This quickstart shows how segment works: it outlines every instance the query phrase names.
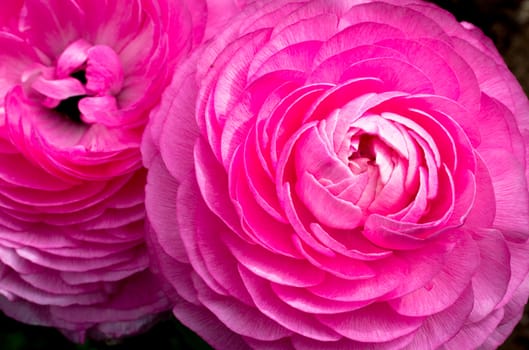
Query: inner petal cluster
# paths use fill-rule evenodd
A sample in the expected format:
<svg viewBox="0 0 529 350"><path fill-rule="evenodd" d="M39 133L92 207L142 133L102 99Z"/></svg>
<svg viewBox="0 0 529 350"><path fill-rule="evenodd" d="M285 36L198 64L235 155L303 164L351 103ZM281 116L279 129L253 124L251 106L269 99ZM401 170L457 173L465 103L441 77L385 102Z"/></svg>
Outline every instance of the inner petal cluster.
<svg viewBox="0 0 529 350"><path fill-rule="evenodd" d="M116 98L123 85L123 70L119 57L113 49L105 45L92 45L84 39L79 39L68 46L59 57L55 67L45 67L32 73L28 71L28 87L40 101L42 107L53 110L75 122L81 122L87 124L97 123L108 126L119 125L119 107Z"/></svg>

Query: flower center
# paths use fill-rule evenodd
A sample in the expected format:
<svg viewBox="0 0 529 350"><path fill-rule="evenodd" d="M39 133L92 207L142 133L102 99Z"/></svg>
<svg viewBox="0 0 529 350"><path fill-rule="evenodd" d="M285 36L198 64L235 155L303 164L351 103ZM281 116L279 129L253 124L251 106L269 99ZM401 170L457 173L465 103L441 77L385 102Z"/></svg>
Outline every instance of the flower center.
<svg viewBox="0 0 529 350"><path fill-rule="evenodd" d="M65 116L69 119L74 122L83 124L81 117L81 113L78 107L78 102L85 96L74 96L61 101L57 107L53 110Z"/></svg>
<svg viewBox="0 0 529 350"><path fill-rule="evenodd" d="M121 90L123 83L123 72L121 63L119 58L112 48L104 45L92 45L82 38L69 45L59 57L55 67L47 67L39 70L31 81L31 88L40 97L41 105L69 118L72 122L84 124L101 124L107 126L114 126L119 125L121 115L116 97Z"/></svg>
<svg viewBox="0 0 529 350"><path fill-rule="evenodd" d="M79 123L83 124L81 117L81 112L79 109L79 101L88 95L80 95L78 96L73 96L60 101L60 103L53 109L57 112L65 116L75 123ZM70 76L76 79L84 85L87 83L86 77L86 73L84 70L80 70L71 74Z"/></svg>
<svg viewBox="0 0 529 350"><path fill-rule="evenodd" d="M363 173L367 171L369 165L374 165L376 160L376 156L372 141L373 136L366 134L362 134L356 141L352 143L353 151L349 157L349 167L354 174L359 174Z"/></svg>
<svg viewBox="0 0 529 350"><path fill-rule="evenodd" d="M87 83L86 72L84 69L75 72L69 75L72 77L76 79L82 83L84 85Z"/></svg>

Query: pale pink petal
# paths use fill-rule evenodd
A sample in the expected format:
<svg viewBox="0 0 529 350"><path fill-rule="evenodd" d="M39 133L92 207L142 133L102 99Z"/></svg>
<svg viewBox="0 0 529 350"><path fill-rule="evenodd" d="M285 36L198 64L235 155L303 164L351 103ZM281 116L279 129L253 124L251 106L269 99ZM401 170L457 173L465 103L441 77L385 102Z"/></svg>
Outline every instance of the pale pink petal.
<svg viewBox="0 0 529 350"><path fill-rule="evenodd" d="M205 307L199 306L185 302L177 302L173 308L173 312L178 319L192 329L212 346L223 347L228 347L234 350L247 350L248 346L240 335L233 332L229 329L209 311Z"/></svg>
<svg viewBox="0 0 529 350"><path fill-rule="evenodd" d="M330 328L318 322L315 318L300 311L292 308L283 303L274 295L268 283L244 268L240 268L240 273L246 286L252 297L258 309L264 314L277 322L284 327L290 330L313 339L317 339L323 341L329 341L336 340L340 338L339 334ZM254 333L259 331L254 329Z"/></svg>
<svg viewBox="0 0 529 350"><path fill-rule="evenodd" d="M321 322L337 332L350 339L365 342L383 342L392 340L411 333L417 330L425 320L421 317L410 318L402 316L393 311L389 306L381 303L375 303L361 309L354 311L332 315L319 315L318 318Z"/></svg>
<svg viewBox="0 0 529 350"><path fill-rule="evenodd" d="M475 242L470 239L465 233L461 232L462 237L455 247L445 258L445 264L442 270L425 286L401 298L389 302L392 308L402 315L415 316L427 316L444 310L452 305L458 300L460 296L470 285L470 280L478 267L479 259L479 250Z"/></svg>
<svg viewBox="0 0 529 350"><path fill-rule="evenodd" d="M434 349L439 347L450 341L453 336L463 328L472 309L473 299L472 288L468 287L461 295L456 302L446 309L429 317L416 332L413 341L404 349L428 348Z"/></svg>
<svg viewBox="0 0 529 350"><path fill-rule="evenodd" d="M201 288L199 294L199 298L206 308L217 316L221 322L238 334L251 337L258 340L267 341L274 341L291 335L292 333L261 313L252 305L247 305L236 300L237 299L217 295L206 288ZM247 326L251 324L251 329ZM256 328L260 331L255 332Z"/></svg>

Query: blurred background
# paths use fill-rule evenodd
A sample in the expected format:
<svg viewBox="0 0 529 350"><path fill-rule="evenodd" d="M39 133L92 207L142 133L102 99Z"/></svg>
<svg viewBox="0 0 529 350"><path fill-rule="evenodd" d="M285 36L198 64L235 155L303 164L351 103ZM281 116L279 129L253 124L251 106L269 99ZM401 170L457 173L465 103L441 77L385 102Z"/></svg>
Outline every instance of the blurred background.
<svg viewBox="0 0 529 350"><path fill-rule="evenodd" d="M89 341L81 345L71 343L64 336L54 329L26 325L19 323L4 316L0 312L0 350L100 350L157 349L179 350L188 349L205 350L210 348L198 337L194 333L187 329L169 315L146 333L111 343L105 343ZM453 13L460 20L470 22L481 28L495 42L498 49L505 59L507 64L523 86L525 92L529 94L529 0L441 0L433 2ZM500 349L505 350L524 350L529 349L529 309L526 313L510 337Z"/></svg>

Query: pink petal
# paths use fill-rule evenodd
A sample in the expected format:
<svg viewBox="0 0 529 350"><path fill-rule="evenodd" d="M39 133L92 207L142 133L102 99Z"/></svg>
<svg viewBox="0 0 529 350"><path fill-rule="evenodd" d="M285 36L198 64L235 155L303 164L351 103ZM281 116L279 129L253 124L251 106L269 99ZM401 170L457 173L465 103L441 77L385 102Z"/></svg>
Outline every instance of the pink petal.
<svg viewBox="0 0 529 350"><path fill-rule="evenodd" d="M436 95L444 96L450 99L457 100L461 94L458 80L453 70L444 57L427 46L423 45L418 42L392 38L392 39L379 42L376 44L394 49L404 54L410 64L416 67L430 77L442 75L443 79L434 79L432 83Z"/></svg>
<svg viewBox="0 0 529 350"><path fill-rule="evenodd" d="M21 37L2 31L0 34L0 70L1 74L0 87L0 97L4 97L14 86L22 83L23 72L33 67L36 55L32 47L25 42ZM16 2L12 3L9 4L16 4Z"/></svg>
<svg viewBox="0 0 529 350"><path fill-rule="evenodd" d="M363 60L353 64L341 74L340 81L344 82L351 79L372 77L380 79L384 84L387 90L391 90L402 91L414 94L427 93L434 93L435 90L428 76L418 68L402 60L394 58L376 58Z"/></svg>
<svg viewBox="0 0 529 350"><path fill-rule="evenodd" d="M375 277L376 274L370 266L362 261L359 261L340 254L335 254L332 256L321 254L304 245L299 238L295 237L294 242L298 249L310 263L319 269L340 278L348 280L361 280Z"/></svg>
<svg viewBox="0 0 529 350"><path fill-rule="evenodd" d="M341 302L320 297L302 288L292 287L280 284L272 284L271 287L275 294L284 302L290 306L303 312L314 314L332 314L350 311L365 307L371 301L361 301Z"/></svg>
<svg viewBox="0 0 529 350"><path fill-rule="evenodd" d="M445 310L428 317L422 325L416 332L413 341L405 348L410 350L420 348L425 348L434 349L445 345L456 334L465 326L468 316L472 309L473 299L472 288L468 287L454 304Z"/></svg>
<svg viewBox="0 0 529 350"><path fill-rule="evenodd" d="M187 263L188 259L181 241L180 235L173 233L178 224L176 217L176 204L178 184L174 180L167 171L158 156L151 164L147 179L145 204L151 226L157 234L157 241L166 254L180 262ZM174 244L175 240L178 243Z"/></svg>
<svg viewBox="0 0 529 350"><path fill-rule="evenodd" d="M247 305L238 301L234 298L230 298L217 295L206 289L201 288L199 294L199 298L206 308L218 317L220 321L236 333L245 336L251 337L258 340L269 341L278 340L285 337L290 336L292 332L284 328L261 313L252 305ZM258 332L255 331L257 328Z"/></svg>
<svg viewBox="0 0 529 350"><path fill-rule="evenodd" d="M251 241L258 243L270 250L282 255L293 257L300 257L293 245L290 237L293 232L292 228L283 221L278 221L271 217L260 208L259 204L255 201L255 197L251 194L245 179L239 178L243 173L242 169L240 153L241 149L239 149L230 169L230 191L232 194L234 204L242 217L241 222L244 231Z"/></svg>
<svg viewBox="0 0 529 350"><path fill-rule="evenodd" d="M345 313L330 315L318 315L317 317L321 322L345 337L353 340L365 342L386 342L409 334L417 330L424 322L424 318L420 317L410 317L402 316L396 313L389 307L383 303L375 303L361 309Z"/></svg>
<svg viewBox="0 0 529 350"><path fill-rule="evenodd" d="M397 26L393 27L385 23L379 23L362 21L348 26L334 35L324 42L314 61L314 66L320 66L322 62L354 48L365 47L385 39L396 39L405 37L404 33Z"/></svg>
<svg viewBox="0 0 529 350"><path fill-rule="evenodd" d="M80 100L78 104L79 111L81 112L81 119L88 124L95 124L95 123L111 127L115 127L123 125L122 114L119 110L114 97L110 96L102 96L100 97L86 97Z"/></svg>
<svg viewBox="0 0 529 350"><path fill-rule="evenodd" d="M177 192L176 205L176 213L178 222L177 229L188 259L196 274L202 279L204 283L216 293L226 295L230 286L221 285L214 277L216 267L210 270L209 261L204 261L203 254L198 243L206 233L202 232L211 230L215 232L226 230L226 227L214 217L208 209L203 201L197 199L198 190L195 181L191 178L182 185ZM199 214L201 218L197 226L194 221L195 216ZM175 247L177 253L181 247Z"/></svg>
<svg viewBox="0 0 529 350"><path fill-rule="evenodd" d="M353 204L332 196L312 175L307 174L302 176L296 184L296 191L305 205L306 205L317 221L329 227L341 229L353 229L359 226L363 218L363 214L360 208Z"/></svg>
<svg viewBox="0 0 529 350"><path fill-rule="evenodd" d="M30 43L46 54L50 58L59 56L66 46L77 39L83 31L85 22L82 10L76 2L70 0L64 1L53 1L50 3L45 3L39 0L29 0L24 2L27 9L27 16L23 16L23 21L22 26L26 31Z"/></svg>
<svg viewBox="0 0 529 350"><path fill-rule="evenodd" d="M31 87L42 94L48 97L58 100L64 100L70 97L84 95L86 94L86 90L80 81L74 78L69 77L61 79L53 80L48 80L41 76L34 81Z"/></svg>
<svg viewBox="0 0 529 350"><path fill-rule="evenodd" d="M87 81L86 86L87 90L91 93L98 94L115 94L121 90L123 82L123 72L121 63L118 56L112 48L104 45L96 45L87 50L87 56L86 77Z"/></svg>
<svg viewBox="0 0 529 350"><path fill-rule="evenodd" d="M473 348L478 348L483 345L484 341L491 335L499 324L503 317L503 309L498 309L479 322L466 324L462 327L456 335L445 343L443 345L446 349L455 350L466 348L468 349ZM503 340L494 345L494 348L501 344Z"/></svg>
<svg viewBox="0 0 529 350"><path fill-rule="evenodd" d="M340 335L328 327L320 323L311 315L292 308L280 301L273 293L268 283L255 275L243 267L240 267L240 273L242 278L251 295L256 307L264 314L284 327L297 333L313 339L324 341L330 341L339 339Z"/></svg>
<svg viewBox="0 0 529 350"><path fill-rule="evenodd" d="M476 273L472 279L472 286L475 297L474 306L472 312L469 316L469 321L473 322L477 322L489 316L495 310L507 291L509 281L511 277L510 264L510 254L509 249L503 237L500 232L491 230L484 230L473 234L480 249L480 266ZM489 282L493 279L494 283Z"/></svg>
<svg viewBox="0 0 529 350"><path fill-rule="evenodd" d="M242 265L254 274L266 280L281 284L298 287L305 287L317 285L324 279L325 273L316 268L309 263L302 260L298 260L271 253L262 248L246 244L235 237L226 236L225 243L228 246L238 263ZM286 270L284 266L290 266Z"/></svg>
<svg viewBox="0 0 529 350"><path fill-rule="evenodd" d="M275 33L274 37L256 54L251 65L248 73L250 77L257 75L263 75L271 71L282 70L298 70L302 72L308 72L314 58L323 42L335 33L337 22L337 15L324 13L301 21L295 22Z"/></svg>
<svg viewBox="0 0 529 350"><path fill-rule="evenodd" d="M240 335L231 331L209 311L204 307L181 301L177 301L173 309L174 315L185 325L193 330L203 339L213 346L220 348L225 347L235 350L247 350L248 346Z"/></svg>
<svg viewBox="0 0 529 350"><path fill-rule="evenodd" d="M19 13L24 3L24 0L14 0L4 5L2 11L0 14L0 27L4 27L11 26L16 29L17 20L19 16Z"/></svg>
<svg viewBox="0 0 529 350"><path fill-rule="evenodd" d="M325 280L317 285L307 289L316 295L327 299L345 302L372 301L381 298L391 292L396 290L402 282L400 279L405 272L407 265L399 258L394 258L391 256L384 261L380 261L372 262L370 267L375 270L376 276L360 279L345 279L328 274Z"/></svg>
<svg viewBox="0 0 529 350"><path fill-rule="evenodd" d="M382 23L399 29L405 33L409 38L435 37L444 39L448 37L439 25L424 15L417 11L405 6L397 6L392 4L380 2L372 3L368 2L355 6L351 6L347 12L343 15L342 19L343 23L341 23L343 27L360 22L369 22Z"/></svg>
<svg viewBox="0 0 529 350"><path fill-rule="evenodd" d="M87 58L87 54L88 50L92 45L84 39L79 39L68 46L61 54L57 60L57 67L55 73L60 80L69 76L73 73L83 68L83 66Z"/></svg>
<svg viewBox="0 0 529 350"><path fill-rule="evenodd" d="M392 308L402 315L413 316L427 316L442 311L454 304L467 287L471 286L472 277L479 267L480 260L478 247L474 241L461 231L461 239L457 243L453 250L446 256L445 264L439 274L433 278L429 284L401 298L389 302Z"/></svg>
<svg viewBox="0 0 529 350"><path fill-rule="evenodd" d="M219 176L219 174L224 174L224 170L214 157L211 150L203 140L200 139L195 148L195 161L197 181L204 199L212 211L218 216L231 228L238 231L240 226L238 217L229 199L230 197L227 188L227 183L228 179L224 176Z"/></svg>

